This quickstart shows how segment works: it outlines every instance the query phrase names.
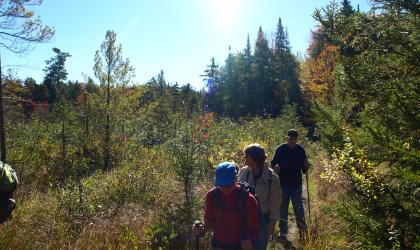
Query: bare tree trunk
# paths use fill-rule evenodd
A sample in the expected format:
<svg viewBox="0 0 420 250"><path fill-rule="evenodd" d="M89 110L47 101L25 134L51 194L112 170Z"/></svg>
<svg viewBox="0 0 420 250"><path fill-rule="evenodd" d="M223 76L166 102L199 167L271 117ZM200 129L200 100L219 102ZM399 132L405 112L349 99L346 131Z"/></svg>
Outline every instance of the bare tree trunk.
<svg viewBox="0 0 420 250"><path fill-rule="evenodd" d="M2 162L6 162L7 159L6 154L6 136L4 122L3 102L3 93L2 86L3 88L2 79L1 59L1 54L0 57L0 146L1 156L0 158Z"/></svg>

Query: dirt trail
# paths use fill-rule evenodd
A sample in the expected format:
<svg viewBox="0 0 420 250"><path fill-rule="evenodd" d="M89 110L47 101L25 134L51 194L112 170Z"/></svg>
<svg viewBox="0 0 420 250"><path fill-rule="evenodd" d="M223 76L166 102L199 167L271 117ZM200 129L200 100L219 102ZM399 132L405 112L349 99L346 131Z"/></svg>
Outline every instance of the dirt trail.
<svg viewBox="0 0 420 250"><path fill-rule="evenodd" d="M281 244L278 240L270 240L269 245L267 249L272 250L281 250L298 249L302 249L302 247L299 242L299 234L295 218L294 213L289 211L289 228L287 238L289 240L290 244L285 245ZM305 219L308 220L307 195L307 189L305 179L303 179L304 183L303 187L302 188L302 193L303 203L305 211ZM302 177L305 178L305 176Z"/></svg>

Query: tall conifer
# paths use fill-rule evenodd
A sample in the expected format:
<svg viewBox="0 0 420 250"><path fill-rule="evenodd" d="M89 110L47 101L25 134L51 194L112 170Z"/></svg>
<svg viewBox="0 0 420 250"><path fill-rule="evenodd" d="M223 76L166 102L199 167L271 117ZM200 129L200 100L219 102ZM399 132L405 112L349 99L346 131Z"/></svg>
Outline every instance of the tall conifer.
<svg viewBox="0 0 420 250"><path fill-rule="evenodd" d="M255 76L255 92L254 90L255 100L254 107L257 115L263 115L270 111L267 110L273 96L272 68L271 61L272 63L272 53L268 45L268 42L260 25L258 35L255 45L254 60L253 65L253 69Z"/></svg>

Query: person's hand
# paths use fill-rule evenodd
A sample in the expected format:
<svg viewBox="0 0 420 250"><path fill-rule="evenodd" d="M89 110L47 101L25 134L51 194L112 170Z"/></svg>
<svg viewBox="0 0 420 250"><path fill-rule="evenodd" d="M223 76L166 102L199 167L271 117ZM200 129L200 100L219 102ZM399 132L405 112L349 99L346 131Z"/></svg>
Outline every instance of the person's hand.
<svg viewBox="0 0 420 250"><path fill-rule="evenodd" d="M252 241L249 239L245 239L247 240L241 240L241 246L242 250L253 250L253 246L254 248Z"/></svg>
<svg viewBox="0 0 420 250"><path fill-rule="evenodd" d="M303 173L306 174L307 174L308 170L308 166L307 165L303 165L302 170Z"/></svg>
<svg viewBox="0 0 420 250"><path fill-rule="evenodd" d="M195 221L193 226L192 229L192 233L193 237L202 237L204 235L205 231L205 229L203 223L199 221Z"/></svg>
<svg viewBox="0 0 420 250"><path fill-rule="evenodd" d="M273 234L275 227L275 223L272 223L268 226L267 231L268 238Z"/></svg>

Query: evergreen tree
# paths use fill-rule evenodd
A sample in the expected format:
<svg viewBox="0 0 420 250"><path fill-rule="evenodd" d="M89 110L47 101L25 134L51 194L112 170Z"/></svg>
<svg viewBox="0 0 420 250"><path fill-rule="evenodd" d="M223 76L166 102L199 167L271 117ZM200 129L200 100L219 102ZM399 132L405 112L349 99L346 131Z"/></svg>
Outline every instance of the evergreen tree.
<svg viewBox="0 0 420 250"><path fill-rule="evenodd" d="M291 103L300 104L300 92L298 78L298 68L296 60L294 56L291 52L287 33L281 22L281 17L279 20L275 37L274 52L274 79L276 83L276 89L275 87L276 95L275 101L273 104L273 113L277 115L282 106L286 103L286 98Z"/></svg>
<svg viewBox="0 0 420 250"><path fill-rule="evenodd" d="M95 84L92 78L88 77L87 82L85 86L85 91L90 94L97 94L99 90L98 86Z"/></svg>
<svg viewBox="0 0 420 250"><path fill-rule="evenodd" d="M316 9L313 15L313 18L319 21L320 26L322 27L321 31L323 36L319 36L327 41L325 42L333 45L337 45L338 41L337 40L339 32L344 28L340 25L341 21L339 17L340 17L340 8L338 3L334 0L333 0L324 8L320 9Z"/></svg>
<svg viewBox="0 0 420 250"><path fill-rule="evenodd" d="M236 118L237 117L243 116L247 114L246 108L247 104L247 100L246 83L246 73L244 73L245 56L244 53L238 52L235 56L235 62L234 77L236 81L237 86L236 93L236 97L237 109L236 107L237 114Z"/></svg>
<svg viewBox="0 0 420 250"><path fill-rule="evenodd" d="M268 42L260 25L258 35L255 45L253 67L254 76L255 81L254 102L252 109L256 115L263 115L269 112L270 104L272 102L274 94L274 86L272 76L272 53L268 45Z"/></svg>
<svg viewBox="0 0 420 250"><path fill-rule="evenodd" d="M315 31L311 31L311 39L309 48L307 50L308 53L310 58L312 59L316 59L321 52L324 47L324 46L328 44L326 35L325 35L323 31L322 26L319 26Z"/></svg>
<svg viewBox="0 0 420 250"><path fill-rule="evenodd" d="M43 1L35 0L6 0L0 2L0 47L5 48L10 51L18 54L23 53L29 50L31 45L33 44L46 42L50 40L54 34L54 30L52 28L43 25L39 18L34 18L34 12L27 8L36 5L40 5ZM4 123L3 100L1 62L1 56L0 59L0 152L1 154L0 159L2 162L6 162L6 135Z"/></svg>
<svg viewBox="0 0 420 250"><path fill-rule="evenodd" d="M61 155L61 163L63 166L67 165L67 149L68 143L66 129L67 113L68 115L69 105L66 101L66 97L67 91L63 81L67 79L67 72L65 68L65 64L67 57L70 57L70 54L66 52L63 52L57 48L52 48L56 55L50 59L46 61L47 67L43 70L46 74L43 84L47 87L49 93L48 100L49 104L58 103L56 111L57 115L61 122L61 146L62 150Z"/></svg>
<svg viewBox="0 0 420 250"><path fill-rule="evenodd" d="M355 11L352 6L349 0L343 0L341 3L341 10L340 12L343 16L348 17L352 15Z"/></svg>
<svg viewBox="0 0 420 250"><path fill-rule="evenodd" d="M240 95L246 97L244 104L245 108L244 109L244 114L251 114L255 115L256 113L254 108L253 110L253 105L255 102L255 95L253 94L256 88L254 79L253 78L252 66L253 62L253 56L251 50L251 46L249 37L248 33L247 39L247 43L243 53L242 72L241 77L243 84L243 89L244 95Z"/></svg>
<svg viewBox="0 0 420 250"><path fill-rule="evenodd" d="M43 83L47 88L49 92L49 96L48 101L52 103L56 102L59 98L63 98L66 93L64 82L67 78L68 73L65 68L65 63L67 58L71 56L68 52L63 52L57 48L53 48L53 50L56 54L55 56L46 61L47 67L43 70L46 74Z"/></svg>
<svg viewBox="0 0 420 250"><path fill-rule="evenodd" d="M83 88L82 84L77 81L75 82L69 81L67 84L67 98L72 101L77 101L77 99L83 92Z"/></svg>
<svg viewBox="0 0 420 250"><path fill-rule="evenodd" d="M199 102L198 99L198 95L193 89L192 87L189 83L180 87L180 98L181 98L184 110L182 111L188 116L186 117L191 118L193 114L199 111L198 106Z"/></svg>
<svg viewBox="0 0 420 250"><path fill-rule="evenodd" d="M170 104L172 112L176 112L178 110L182 103L182 99L180 93L180 88L178 83L176 81L175 84L171 85L169 88L169 93L171 96L171 104Z"/></svg>
<svg viewBox="0 0 420 250"><path fill-rule="evenodd" d="M221 89L224 93L224 101L226 104L226 113L228 116L236 118L238 114L238 97L239 97L237 80L235 76L235 72L236 64L235 56L233 56L231 50L231 46L229 46L229 53L225 63L224 72L224 80L222 81L224 88Z"/></svg>
<svg viewBox="0 0 420 250"><path fill-rule="evenodd" d="M106 100L105 114L106 118L105 125L104 148L104 170L108 170L111 165L110 152L111 120L110 122L111 109L110 105L111 99L111 91L118 86L126 86L131 81L134 76L134 69L130 64L129 59L123 59L122 54L122 45L116 45L116 33L112 31L107 31L104 42L101 45L101 49L97 51L96 50L94 71L95 75L99 80L101 84L106 90Z"/></svg>
<svg viewBox="0 0 420 250"><path fill-rule="evenodd" d="M164 96L164 92L167 86L166 81L164 76L164 72L162 69L157 76L157 79L156 79L158 87L159 93L159 95L160 97Z"/></svg>
<svg viewBox="0 0 420 250"><path fill-rule="evenodd" d="M290 51L290 47L288 38L287 33L285 30L285 29L282 24L281 18L280 17L277 25L277 29L275 35L275 51L276 55L283 53L291 52Z"/></svg>
<svg viewBox="0 0 420 250"><path fill-rule="evenodd" d="M33 78L29 77L27 78L26 78L24 82L24 85L29 91L31 97L32 95L35 90L36 85L37 85L35 80Z"/></svg>
<svg viewBox="0 0 420 250"><path fill-rule="evenodd" d="M343 29L325 26L340 22L341 17L337 16L335 22L325 22L325 15L317 15L325 30L335 30L335 34L327 32L330 40L336 39L339 48L348 47L356 52L352 54L335 49L341 70L333 72L337 75L334 92L334 101L330 107L317 107L318 125L321 129L321 138L325 145L331 145L334 140L338 142L335 148L330 148L334 168L340 170L348 181L340 215L348 223L350 228L358 228L354 235L365 247L383 249L414 249L418 246L419 238L417 231L420 215L417 210L420 204L416 191L420 185L418 170L420 163L420 147L418 139L418 130L420 122L419 109L420 54L418 49L420 45L418 24L420 23L418 1L405 1L381 0L369 14L355 13L343 23ZM327 63L324 68L331 66Z"/></svg>
<svg viewBox="0 0 420 250"><path fill-rule="evenodd" d="M204 97L205 101L205 106L206 104L205 110L213 112L220 114L223 112L223 102L221 99L221 93L219 92L220 84L220 74L218 65L215 64L215 59L213 56L211 59L211 64L207 66L207 68L204 72L205 74L200 76L204 77L205 85L206 89Z"/></svg>

